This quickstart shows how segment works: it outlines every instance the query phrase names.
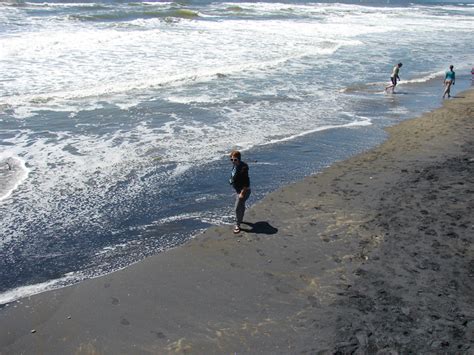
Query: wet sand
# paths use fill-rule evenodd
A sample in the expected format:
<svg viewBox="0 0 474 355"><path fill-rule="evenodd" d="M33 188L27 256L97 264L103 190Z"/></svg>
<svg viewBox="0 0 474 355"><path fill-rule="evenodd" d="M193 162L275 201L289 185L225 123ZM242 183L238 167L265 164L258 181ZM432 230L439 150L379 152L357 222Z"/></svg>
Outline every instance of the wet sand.
<svg viewBox="0 0 474 355"><path fill-rule="evenodd" d="M336 164L316 175L272 193L248 211L246 230L238 237L233 235L230 226L212 227L185 245L147 259L123 270L70 287L48 292L11 304L0 311L0 354L97 354L185 353L208 354L256 353L277 354L341 354L472 353L474 349L474 251L473 247L474 167L474 94L472 90L445 102L442 108L388 129L390 137L384 144L368 152Z"/></svg>

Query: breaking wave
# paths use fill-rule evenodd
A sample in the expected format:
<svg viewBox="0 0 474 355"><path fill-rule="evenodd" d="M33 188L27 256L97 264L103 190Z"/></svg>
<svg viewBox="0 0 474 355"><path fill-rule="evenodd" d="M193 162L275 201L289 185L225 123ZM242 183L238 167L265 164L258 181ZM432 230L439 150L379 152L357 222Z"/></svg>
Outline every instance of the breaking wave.
<svg viewBox="0 0 474 355"><path fill-rule="evenodd" d="M144 10L125 11L121 10L112 12L107 12L90 15L70 15L68 18L72 20L85 21L93 21L97 22L104 21L128 21L140 19L161 18L165 20L168 18L187 19L199 18L199 13L188 9L177 9L155 10Z"/></svg>

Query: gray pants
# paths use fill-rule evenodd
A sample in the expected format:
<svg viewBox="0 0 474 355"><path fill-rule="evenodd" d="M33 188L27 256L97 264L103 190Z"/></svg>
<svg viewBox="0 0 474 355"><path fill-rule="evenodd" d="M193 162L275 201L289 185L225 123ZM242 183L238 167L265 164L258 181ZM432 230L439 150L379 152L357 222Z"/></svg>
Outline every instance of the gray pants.
<svg viewBox="0 0 474 355"><path fill-rule="evenodd" d="M244 215L245 211L245 203L246 201L249 197L251 193L251 189L247 189L245 193L243 198L239 198L240 193L236 195L235 207L236 219L236 225L239 226L243 220Z"/></svg>

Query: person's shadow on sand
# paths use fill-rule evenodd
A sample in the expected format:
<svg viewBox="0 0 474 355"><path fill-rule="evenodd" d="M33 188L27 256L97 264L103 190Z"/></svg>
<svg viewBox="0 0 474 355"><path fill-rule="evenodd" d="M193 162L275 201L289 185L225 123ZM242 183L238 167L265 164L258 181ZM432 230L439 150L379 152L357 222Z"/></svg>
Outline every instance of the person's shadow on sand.
<svg viewBox="0 0 474 355"><path fill-rule="evenodd" d="M242 224L244 224L250 227L251 228L241 228L241 231L248 232L246 233L266 234L270 235L272 234L276 234L278 231L278 229L272 226L267 222L262 221L260 222L253 223L247 222L242 222Z"/></svg>

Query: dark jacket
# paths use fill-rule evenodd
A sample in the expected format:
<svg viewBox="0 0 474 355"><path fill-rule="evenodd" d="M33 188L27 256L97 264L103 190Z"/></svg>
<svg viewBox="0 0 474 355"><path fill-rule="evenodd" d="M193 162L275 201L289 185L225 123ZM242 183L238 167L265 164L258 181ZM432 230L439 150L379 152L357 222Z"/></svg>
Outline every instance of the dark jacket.
<svg viewBox="0 0 474 355"><path fill-rule="evenodd" d="M241 161L238 165L233 168L230 180L230 184L233 186L237 193L240 193L244 186L245 187L250 187L250 181L248 173L249 169L248 165L244 162Z"/></svg>

